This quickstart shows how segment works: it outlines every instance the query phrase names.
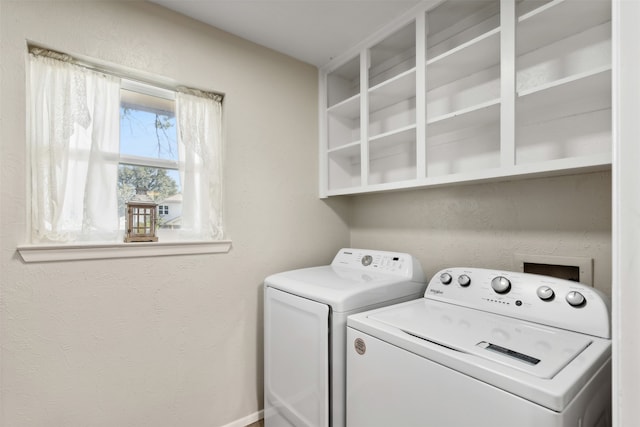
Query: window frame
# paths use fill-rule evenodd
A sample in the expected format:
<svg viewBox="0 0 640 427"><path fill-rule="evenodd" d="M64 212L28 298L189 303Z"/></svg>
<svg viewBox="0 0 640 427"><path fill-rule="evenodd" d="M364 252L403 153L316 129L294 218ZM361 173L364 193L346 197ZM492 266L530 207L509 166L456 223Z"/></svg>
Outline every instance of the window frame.
<svg viewBox="0 0 640 427"><path fill-rule="evenodd" d="M17 246L16 251L25 263L33 263L59 261L93 260L163 256L226 253L230 251L232 244L230 238L221 240L207 241L193 240L127 243L119 242L54 243L21 244ZM117 75L121 78L121 89L131 90L148 95L176 100L176 90L160 83L151 81L145 78L146 82L139 80L133 80L130 74L121 72L118 67L104 67L81 61L81 66ZM179 161L123 155L119 153L118 163L136 166L146 166L167 169L179 170ZM27 225L26 236L31 231L30 210L27 214ZM27 210L32 209L27 203ZM28 194L28 200L32 195Z"/></svg>

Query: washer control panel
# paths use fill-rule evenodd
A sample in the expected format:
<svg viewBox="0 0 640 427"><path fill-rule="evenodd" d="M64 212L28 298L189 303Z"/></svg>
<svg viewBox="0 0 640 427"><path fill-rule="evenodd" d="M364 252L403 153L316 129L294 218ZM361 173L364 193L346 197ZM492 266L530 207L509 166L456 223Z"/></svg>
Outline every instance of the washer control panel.
<svg viewBox="0 0 640 427"><path fill-rule="evenodd" d="M352 270L383 273L406 278L413 281L421 281L425 283L426 279L421 267L419 261L407 253L400 253L383 251L346 248L342 248L336 255L331 265L335 267L352 269Z"/></svg>
<svg viewBox="0 0 640 427"><path fill-rule="evenodd" d="M583 284L547 276L505 271L463 267L445 269L435 274L429 283L424 297L476 309L531 321L546 325L589 334L610 339L610 302L608 297L596 289Z"/></svg>

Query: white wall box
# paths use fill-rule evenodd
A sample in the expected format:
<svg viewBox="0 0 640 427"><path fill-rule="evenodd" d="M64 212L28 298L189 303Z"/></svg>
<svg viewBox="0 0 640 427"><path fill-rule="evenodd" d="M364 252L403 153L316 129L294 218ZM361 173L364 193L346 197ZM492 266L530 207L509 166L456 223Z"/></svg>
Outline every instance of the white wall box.
<svg viewBox="0 0 640 427"><path fill-rule="evenodd" d="M320 70L321 129L320 134L320 197L486 180L569 173L610 168L612 138L611 115L611 0L446 0L423 2L407 14Z"/></svg>

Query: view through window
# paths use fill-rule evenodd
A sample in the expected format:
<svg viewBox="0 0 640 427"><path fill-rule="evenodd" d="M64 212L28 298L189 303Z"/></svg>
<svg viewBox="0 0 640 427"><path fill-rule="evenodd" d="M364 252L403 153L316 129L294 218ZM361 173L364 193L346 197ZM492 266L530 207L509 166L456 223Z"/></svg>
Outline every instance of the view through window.
<svg viewBox="0 0 640 427"><path fill-rule="evenodd" d="M158 204L159 230L181 228L182 196L178 167L178 153L174 93L157 88L133 82L126 81L122 84L120 111L120 158L118 176L118 211L120 219L120 228L124 231L125 204L138 192L145 194Z"/></svg>

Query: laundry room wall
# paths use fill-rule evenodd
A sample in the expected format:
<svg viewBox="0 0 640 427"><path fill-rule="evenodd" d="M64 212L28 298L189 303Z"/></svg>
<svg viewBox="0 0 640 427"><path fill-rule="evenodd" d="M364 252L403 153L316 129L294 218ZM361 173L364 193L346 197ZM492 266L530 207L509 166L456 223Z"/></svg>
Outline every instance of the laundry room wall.
<svg viewBox="0 0 640 427"><path fill-rule="evenodd" d="M0 1L0 197L0 388L0 425L10 427L177 427L218 427L257 414L262 407L262 280L269 274L288 269L328 263L339 248L349 244L346 200L321 201L317 195L317 69L157 6L141 1ZM226 93L224 108L226 124L225 200L226 236L234 242L228 254L25 264L16 252L17 245L26 243L27 192L25 76L27 41L187 85Z"/></svg>
<svg viewBox="0 0 640 427"><path fill-rule="evenodd" d="M493 268L519 271L513 254L523 254L588 257L593 259L593 281L596 288L611 295L611 172L598 172L585 174L433 188L394 193L384 193L358 196L354 198L351 222L351 246L408 252L419 258L426 273L430 277L442 268L457 266Z"/></svg>

